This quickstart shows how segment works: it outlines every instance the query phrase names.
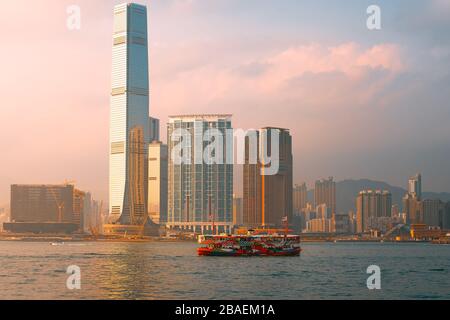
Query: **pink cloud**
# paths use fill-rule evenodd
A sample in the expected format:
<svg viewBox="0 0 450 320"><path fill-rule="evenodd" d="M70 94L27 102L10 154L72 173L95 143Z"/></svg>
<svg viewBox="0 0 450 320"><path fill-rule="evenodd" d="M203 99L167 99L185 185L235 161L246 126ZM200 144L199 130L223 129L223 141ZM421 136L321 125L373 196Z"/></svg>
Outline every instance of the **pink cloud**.
<svg viewBox="0 0 450 320"><path fill-rule="evenodd" d="M313 105L325 107L332 105L341 105L350 100L357 101L361 104L369 100L386 85L391 81L393 76L405 70L400 48L393 44L381 44L365 49L354 43L346 43L333 47L328 47L318 44L293 47L263 58L255 60L250 60L245 63L223 65L219 62L211 63L207 56L207 52L198 51L196 55L204 58L205 64L182 70L174 76L161 82L157 76L153 82L155 86L153 100L157 106L167 106L167 109L182 112L187 109L207 109L218 103L244 103L249 99L255 103L281 100L285 98L301 101L308 101ZM288 88L289 84L305 77L324 79L326 75L333 75L341 77L341 83L333 83L328 87L323 87L319 84L305 83L295 88ZM371 81L367 80L371 73L382 70L383 76ZM356 85L359 89L349 95L348 92ZM157 74L163 79L164 72L160 69ZM366 86L361 85L360 81L368 81ZM253 73L247 74L250 68L255 69ZM243 106L237 106L238 110Z"/></svg>
<svg viewBox="0 0 450 320"><path fill-rule="evenodd" d="M406 67L403 62L402 58L401 49L397 45L391 44L385 44L381 45L378 45L371 48L360 55L357 60L357 65L365 67L366 66L372 68L380 68L388 70L395 72L400 72L404 71Z"/></svg>

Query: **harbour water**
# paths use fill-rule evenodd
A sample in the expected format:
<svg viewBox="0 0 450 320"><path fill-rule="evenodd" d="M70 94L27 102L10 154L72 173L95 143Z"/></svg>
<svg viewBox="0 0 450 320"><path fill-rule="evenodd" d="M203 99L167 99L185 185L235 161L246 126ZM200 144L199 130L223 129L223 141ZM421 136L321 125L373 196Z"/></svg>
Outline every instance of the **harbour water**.
<svg viewBox="0 0 450 320"><path fill-rule="evenodd" d="M196 256L197 243L183 242L114 243L91 242L69 243L56 246L38 242L0 242L0 299L277 299L450 299L450 246L416 243L304 243L301 257L241 257L237 258L201 257ZM70 290L66 288L67 268L70 264L81 267L81 290ZM378 265L381 269L381 290L368 290L366 284L368 276L366 272L368 265Z"/></svg>

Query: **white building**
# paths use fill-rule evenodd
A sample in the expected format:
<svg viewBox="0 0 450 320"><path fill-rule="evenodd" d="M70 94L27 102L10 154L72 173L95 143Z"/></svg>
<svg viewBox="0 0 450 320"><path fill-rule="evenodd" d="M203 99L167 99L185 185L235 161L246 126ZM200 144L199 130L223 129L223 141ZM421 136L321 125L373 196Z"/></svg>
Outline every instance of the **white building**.
<svg viewBox="0 0 450 320"><path fill-rule="evenodd" d="M168 130L168 153L169 157L168 166L168 219L166 224L167 228L189 230L194 232L211 233L230 232L233 225L233 164L225 160L233 154L233 139L228 140L225 138L232 128L231 115L212 114L208 115L182 115L169 117ZM214 132L220 132L220 136L224 138L222 142L216 151L223 154L222 163L206 163L203 158L204 152L208 151L207 147L211 145L207 141L212 141ZM181 157L178 151L182 150L183 155L190 159L185 162L176 160L172 157ZM188 151L184 155L184 150Z"/></svg>
<svg viewBox="0 0 450 320"><path fill-rule="evenodd" d="M149 146L149 170L148 193L148 205L149 215L153 223L157 224L161 224L167 221L167 190L168 176L167 178L168 152L167 145L157 141L153 141Z"/></svg>

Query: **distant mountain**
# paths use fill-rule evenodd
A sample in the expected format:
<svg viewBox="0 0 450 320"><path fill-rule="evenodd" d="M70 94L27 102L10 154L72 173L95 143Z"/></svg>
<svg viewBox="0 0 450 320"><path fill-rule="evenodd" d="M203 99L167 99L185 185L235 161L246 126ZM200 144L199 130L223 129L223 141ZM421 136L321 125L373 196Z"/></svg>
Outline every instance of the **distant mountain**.
<svg viewBox="0 0 450 320"><path fill-rule="evenodd" d="M384 182L365 179L358 180L345 180L336 182L336 190L337 212L346 212L356 209L356 197L361 190L371 189L376 190L387 190L391 192L392 196L392 202L402 208L402 198L407 192L407 190L400 187L392 186ZM450 193L423 192L423 199L439 199L443 201L450 201ZM314 197L314 191L310 190L308 193L308 197L309 201L313 201Z"/></svg>

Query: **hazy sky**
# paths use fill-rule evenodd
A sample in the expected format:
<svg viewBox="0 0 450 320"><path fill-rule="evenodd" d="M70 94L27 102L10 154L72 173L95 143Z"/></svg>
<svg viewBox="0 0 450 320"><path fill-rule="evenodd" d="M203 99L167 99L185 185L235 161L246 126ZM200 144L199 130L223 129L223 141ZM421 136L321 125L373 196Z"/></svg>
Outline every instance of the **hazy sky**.
<svg viewBox="0 0 450 320"><path fill-rule="evenodd" d="M405 187L408 176L420 171L423 175L424 190L450 192L450 0L391 0L387 1L339 0L153 0L136 2L149 4L151 115L161 119L163 138L168 114L229 112L234 115L233 126L241 128L256 128L269 125L291 128L294 141L295 182L307 181L310 186L315 179L332 175L338 180L349 178L370 178ZM1 41L0 60L0 203L8 202L10 183L58 183L74 179L82 190L91 190L96 198L107 200L108 186L108 132L113 6L122 1L102 0L18 0L2 2L0 24ZM377 3L382 9L382 31L369 31L366 27L366 7ZM70 31L66 26L67 6L76 3L81 9L81 31Z"/></svg>

